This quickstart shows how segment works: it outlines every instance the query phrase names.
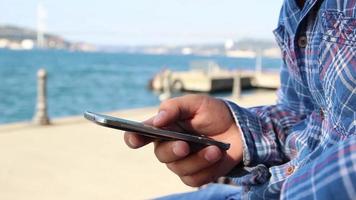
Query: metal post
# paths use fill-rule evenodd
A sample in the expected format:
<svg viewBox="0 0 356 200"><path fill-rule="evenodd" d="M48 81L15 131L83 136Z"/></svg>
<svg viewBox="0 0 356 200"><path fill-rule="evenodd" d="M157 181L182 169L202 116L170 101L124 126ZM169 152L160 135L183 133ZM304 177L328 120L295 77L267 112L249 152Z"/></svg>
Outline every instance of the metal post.
<svg viewBox="0 0 356 200"><path fill-rule="evenodd" d="M47 74L45 70L46 69L39 69L37 73L38 82L37 91L37 106L36 113L33 119L33 122L38 125L46 125L50 124L50 121L47 114L47 110L46 93L46 84Z"/></svg>
<svg viewBox="0 0 356 200"><path fill-rule="evenodd" d="M168 69L164 71L163 76L163 83L162 88L163 86L163 92L159 97L160 100L163 101L170 98L171 96L171 92L172 82L171 84L172 80L171 81L172 77L172 72Z"/></svg>
<svg viewBox="0 0 356 200"><path fill-rule="evenodd" d="M259 49L256 53L256 61L255 72L257 75L261 75L262 73L262 55L263 57L262 53L262 49Z"/></svg>
<svg viewBox="0 0 356 200"><path fill-rule="evenodd" d="M234 75L233 86L233 98L241 98L241 79L240 72L237 72L235 76Z"/></svg>

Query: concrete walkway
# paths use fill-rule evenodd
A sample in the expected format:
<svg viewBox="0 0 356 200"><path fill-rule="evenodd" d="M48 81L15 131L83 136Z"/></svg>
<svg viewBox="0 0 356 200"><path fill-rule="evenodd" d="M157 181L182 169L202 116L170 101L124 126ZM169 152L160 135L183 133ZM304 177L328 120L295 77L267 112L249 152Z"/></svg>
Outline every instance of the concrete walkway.
<svg viewBox="0 0 356 200"><path fill-rule="evenodd" d="M85 120L80 116L54 120L52 125L41 127L32 125L28 123L20 123L0 126L0 200L23 200L60 199L73 200L82 199L89 200L94 199L117 200L148 199L167 194L196 190L185 185L162 164L157 161L154 156L152 145L138 150L129 149L123 142L123 135L120 131L98 126ZM112 115L140 121L154 115L158 109L155 107L110 113ZM257 102L264 102L261 104L272 104L275 100L274 93L269 92L256 95L244 97L238 102L242 105L249 106L260 104Z"/></svg>

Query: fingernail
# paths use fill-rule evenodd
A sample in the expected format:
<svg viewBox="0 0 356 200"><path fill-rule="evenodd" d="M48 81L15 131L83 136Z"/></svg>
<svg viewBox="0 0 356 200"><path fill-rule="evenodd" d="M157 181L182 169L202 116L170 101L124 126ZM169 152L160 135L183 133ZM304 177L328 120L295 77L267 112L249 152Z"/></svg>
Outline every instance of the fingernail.
<svg viewBox="0 0 356 200"><path fill-rule="evenodd" d="M129 136L129 140L128 140L130 144L131 147L137 147L138 146L138 142L135 138L131 136L130 138Z"/></svg>
<svg viewBox="0 0 356 200"><path fill-rule="evenodd" d="M219 147L213 146L209 146L209 148L208 146L204 155L204 158L208 161L212 163L216 162L217 161L221 158L221 151L217 148Z"/></svg>
<svg viewBox="0 0 356 200"><path fill-rule="evenodd" d="M155 117L153 121L153 124L156 124L161 122L166 116L166 111L162 110L163 111L159 111L159 112Z"/></svg>
<svg viewBox="0 0 356 200"><path fill-rule="evenodd" d="M173 152L176 156L183 157L184 157L189 154L189 149L188 149L186 144L180 141L178 141L174 143L173 146Z"/></svg>

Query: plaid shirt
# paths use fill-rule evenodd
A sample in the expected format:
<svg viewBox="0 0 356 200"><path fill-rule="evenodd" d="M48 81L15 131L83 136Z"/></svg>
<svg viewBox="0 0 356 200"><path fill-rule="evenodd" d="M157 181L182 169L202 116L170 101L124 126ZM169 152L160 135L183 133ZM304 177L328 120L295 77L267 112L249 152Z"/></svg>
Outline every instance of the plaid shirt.
<svg viewBox="0 0 356 200"><path fill-rule="evenodd" d="M244 154L243 167L238 167L234 170L236 175L244 169L249 172L243 176L238 175L238 178L233 178L233 182L244 187L244 197L252 199L257 198L270 199L283 198L287 199L294 198L299 199L312 198L315 193L325 192L322 187L314 185L317 178L322 185L328 181L340 182L336 191L340 195L347 198L355 198L356 184L355 170L356 132L356 97L355 93L356 79L356 0L306 0L303 9L298 8L295 0L285 0L280 16L278 27L274 32L278 43L282 51L283 61L281 72L281 87L278 93L279 100L276 105L250 108L242 108L232 102L227 102L243 133L244 147ZM310 163L317 159L326 160L319 163L321 168L327 171L340 170L332 178L314 177L312 173L308 173L315 165ZM337 158L333 159L334 154L324 154L326 150L336 145L341 146L345 140L352 140L344 154L335 154ZM303 168L308 178L294 179L290 181L291 176ZM353 160L345 160L345 155L352 154ZM344 180L349 180L347 185Z"/></svg>

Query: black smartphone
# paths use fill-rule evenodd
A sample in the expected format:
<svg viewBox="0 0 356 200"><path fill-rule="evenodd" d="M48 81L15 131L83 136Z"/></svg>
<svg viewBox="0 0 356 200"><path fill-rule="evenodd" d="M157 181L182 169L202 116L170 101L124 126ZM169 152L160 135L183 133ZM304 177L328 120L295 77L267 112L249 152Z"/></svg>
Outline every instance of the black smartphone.
<svg viewBox="0 0 356 200"><path fill-rule="evenodd" d="M214 140L205 136L199 135L195 135L184 133L172 131L161 129L141 123L124 119L95 113L88 111L84 113L84 117L89 120L103 126L120 130L134 132L149 137L162 140L180 140L185 141L192 145L196 144L200 146L205 146L214 145L218 147L223 150L229 150L230 144L225 143Z"/></svg>

